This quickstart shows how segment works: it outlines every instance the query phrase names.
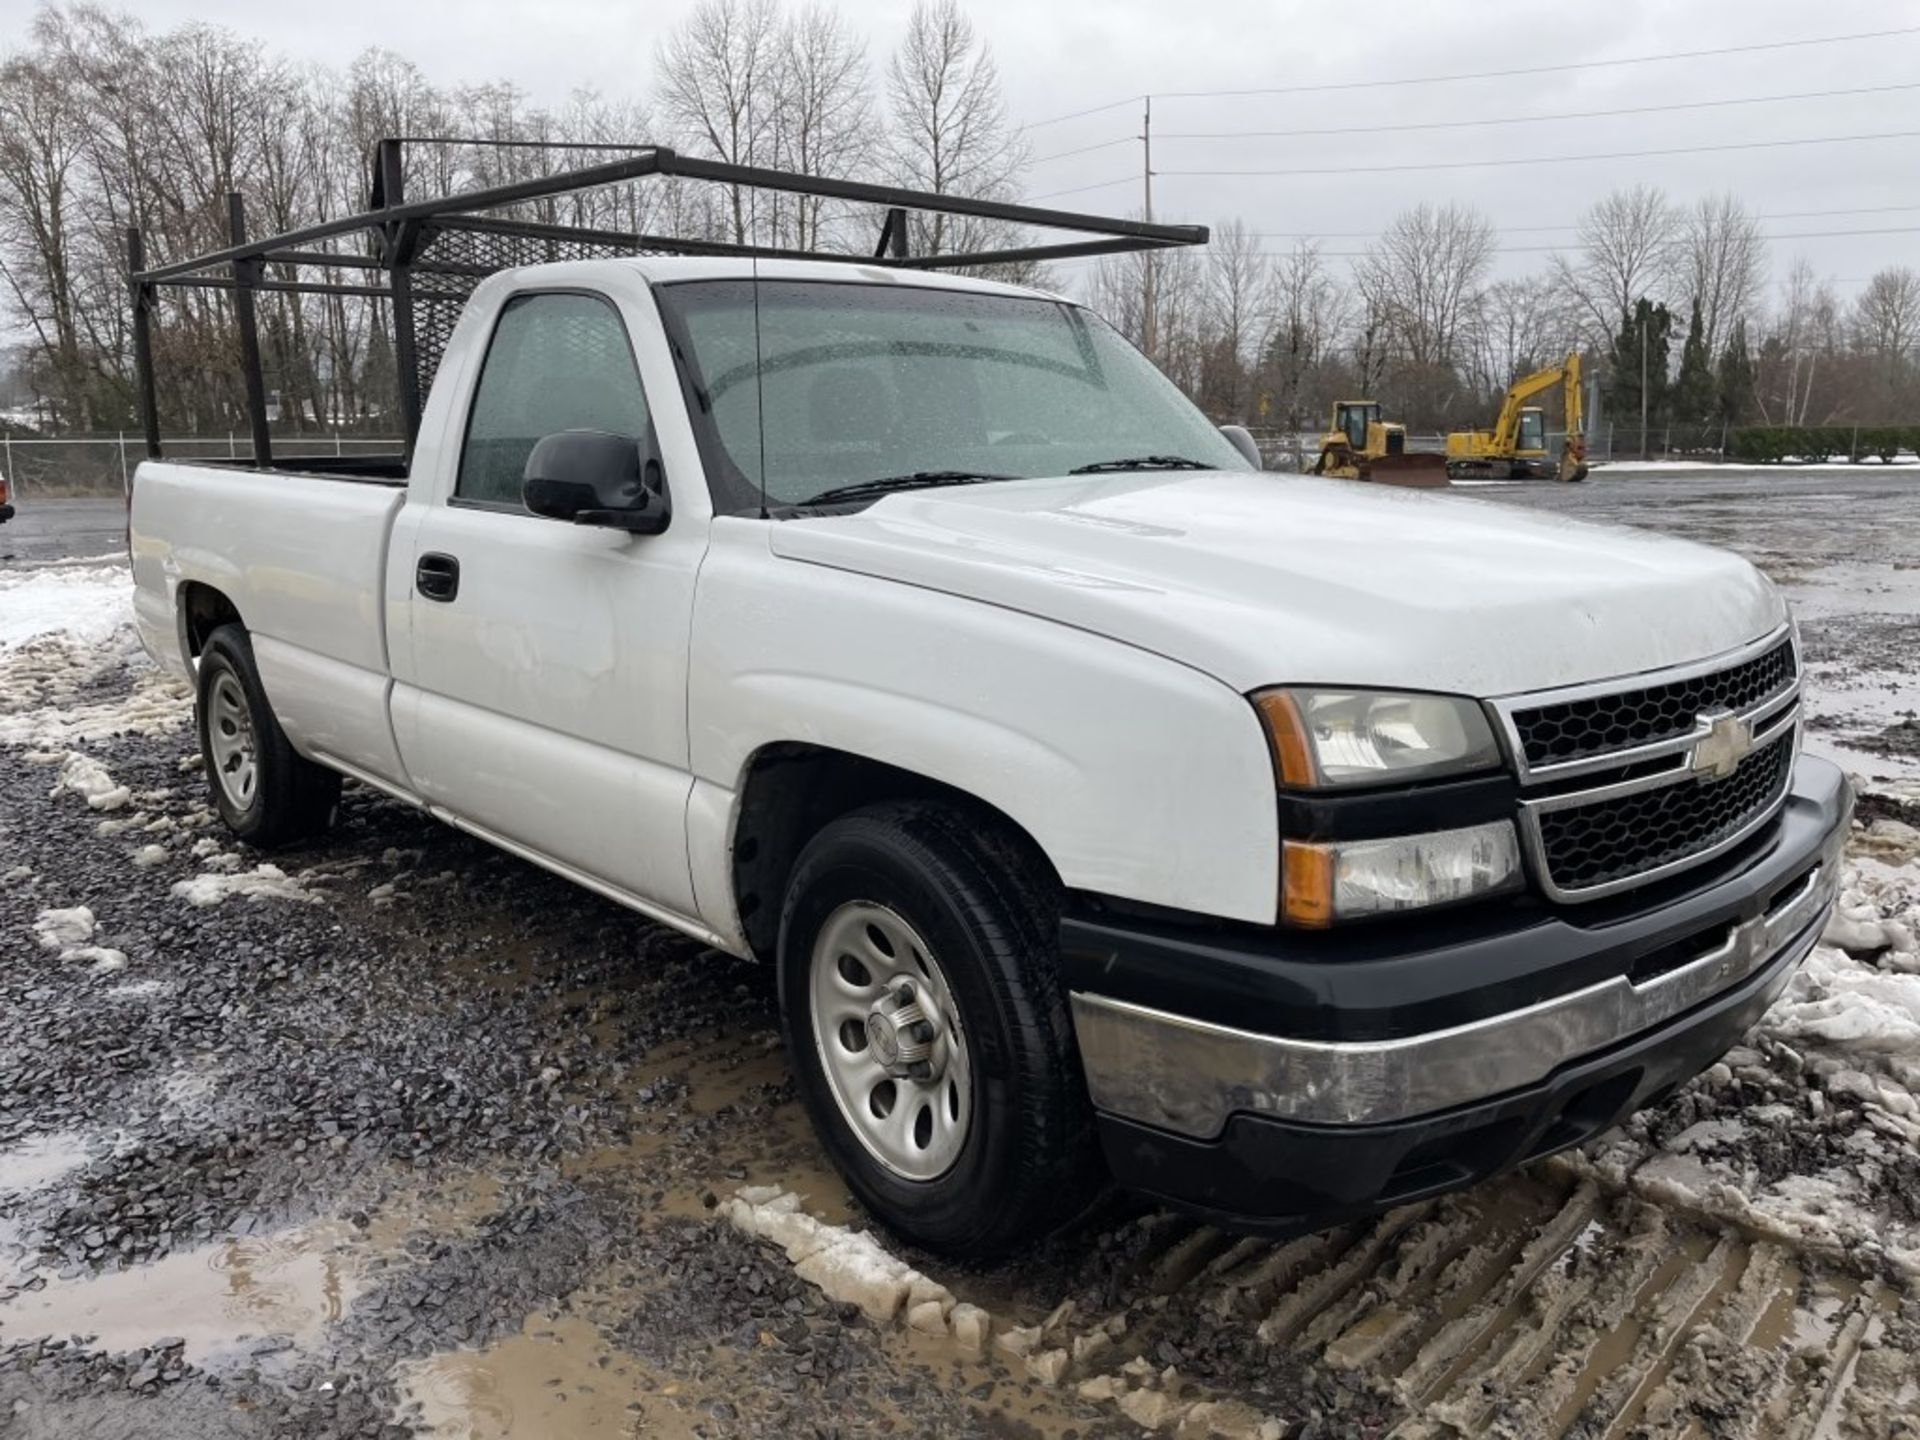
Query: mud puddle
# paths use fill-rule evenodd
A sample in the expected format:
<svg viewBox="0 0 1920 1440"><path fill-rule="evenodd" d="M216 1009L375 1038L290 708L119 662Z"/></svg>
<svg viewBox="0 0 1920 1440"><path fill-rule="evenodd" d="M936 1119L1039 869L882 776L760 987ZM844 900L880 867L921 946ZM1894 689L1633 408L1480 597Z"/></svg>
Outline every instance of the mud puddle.
<svg viewBox="0 0 1920 1440"><path fill-rule="evenodd" d="M344 1229L322 1226L275 1236L232 1238L198 1250L179 1252L151 1265L66 1281L54 1280L0 1305L0 1336L7 1338L86 1336L90 1345L108 1352L180 1347L189 1363L212 1369L290 1349L313 1350L331 1325L345 1314L359 1288L360 1267L346 1245ZM160 1345L168 1337L184 1345Z"/></svg>
<svg viewBox="0 0 1920 1440"><path fill-rule="evenodd" d="M30 1136L0 1151L0 1202L43 1189L84 1166L91 1156L86 1137L75 1131L62 1131Z"/></svg>
<svg viewBox="0 0 1920 1440"><path fill-rule="evenodd" d="M104 1354L156 1349L179 1352L189 1364L217 1372L247 1365L270 1369L289 1358L320 1353L375 1273L392 1263L406 1263L411 1241L455 1237L493 1211L501 1186L496 1176L473 1173L425 1188L402 1190L350 1220L339 1216L261 1233L236 1234L132 1268L62 1275L20 1267L13 1295L0 1300L0 1347L23 1340L69 1338Z"/></svg>
<svg viewBox="0 0 1920 1440"><path fill-rule="evenodd" d="M613 1350L598 1327L580 1318L530 1322L522 1332L483 1350L453 1351L401 1363L394 1374L401 1401L396 1419L437 1440L548 1440L560 1434L575 1440L625 1440L631 1436L689 1437L701 1433L687 1407L710 1390L693 1377L666 1377Z"/></svg>

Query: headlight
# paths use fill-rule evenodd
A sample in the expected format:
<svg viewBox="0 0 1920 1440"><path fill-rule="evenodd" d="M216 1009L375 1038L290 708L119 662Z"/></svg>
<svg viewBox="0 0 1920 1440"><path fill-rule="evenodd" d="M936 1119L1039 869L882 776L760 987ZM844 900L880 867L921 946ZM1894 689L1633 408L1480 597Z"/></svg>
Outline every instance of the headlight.
<svg viewBox="0 0 1920 1440"><path fill-rule="evenodd" d="M1518 840L1512 822L1505 821L1410 836L1327 843L1284 841L1282 917L1290 924L1317 929L1333 922L1472 899L1519 887L1522 876Z"/></svg>
<svg viewBox="0 0 1920 1440"><path fill-rule="evenodd" d="M1496 768L1500 762L1498 747L1482 709L1474 701L1452 696L1355 690L1279 689L1257 693L1252 699L1264 720L1282 783L1292 789L1324 789L1424 779Z"/></svg>

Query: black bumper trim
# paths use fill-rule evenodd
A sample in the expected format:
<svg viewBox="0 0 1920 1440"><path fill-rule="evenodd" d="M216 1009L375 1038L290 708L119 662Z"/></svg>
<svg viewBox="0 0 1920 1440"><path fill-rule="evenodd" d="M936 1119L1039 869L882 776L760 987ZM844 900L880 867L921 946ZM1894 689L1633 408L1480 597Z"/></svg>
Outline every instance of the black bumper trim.
<svg viewBox="0 0 1920 1440"><path fill-rule="evenodd" d="M1234 1116L1218 1140L1194 1140L1103 1113L1097 1121L1109 1169L1120 1184L1234 1229L1277 1234L1300 1234L1466 1186L1589 1139L1666 1095L1720 1058L1757 1022L1818 938L1818 920L1759 972L1691 1013L1611 1049L1567 1064L1538 1085L1411 1121L1386 1125L1338 1127L1306 1125L1242 1113Z"/></svg>

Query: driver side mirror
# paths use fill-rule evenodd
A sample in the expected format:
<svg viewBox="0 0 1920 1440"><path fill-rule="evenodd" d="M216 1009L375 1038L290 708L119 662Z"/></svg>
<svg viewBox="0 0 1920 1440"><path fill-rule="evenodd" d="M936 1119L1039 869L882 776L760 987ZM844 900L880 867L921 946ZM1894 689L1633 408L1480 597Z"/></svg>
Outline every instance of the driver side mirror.
<svg viewBox="0 0 1920 1440"><path fill-rule="evenodd" d="M1219 427L1220 431L1248 462L1251 467L1257 471L1265 468L1257 443L1247 428L1236 424L1227 424Z"/></svg>
<svg viewBox="0 0 1920 1440"><path fill-rule="evenodd" d="M522 497L527 509L535 514L579 524L613 528L639 534L658 534L666 528L670 515L661 462L646 439L589 430L572 430L545 436L532 448L523 473Z"/></svg>

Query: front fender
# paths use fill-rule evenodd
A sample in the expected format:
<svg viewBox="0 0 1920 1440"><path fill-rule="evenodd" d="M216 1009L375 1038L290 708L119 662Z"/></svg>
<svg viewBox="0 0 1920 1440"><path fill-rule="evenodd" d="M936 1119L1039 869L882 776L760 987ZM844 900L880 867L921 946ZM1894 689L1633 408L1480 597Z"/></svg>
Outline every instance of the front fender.
<svg viewBox="0 0 1920 1440"><path fill-rule="evenodd" d="M1267 744L1251 705L1232 689L1190 667L1104 637L992 605L769 554L761 522L717 521L696 597L690 700L691 767L701 783L735 795L755 751L778 742L806 742L873 759L949 785L1005 812L1040 845L1068 887L1235 920L1270 924L1275 913L1278 871L1277 809Z"/></svg>

